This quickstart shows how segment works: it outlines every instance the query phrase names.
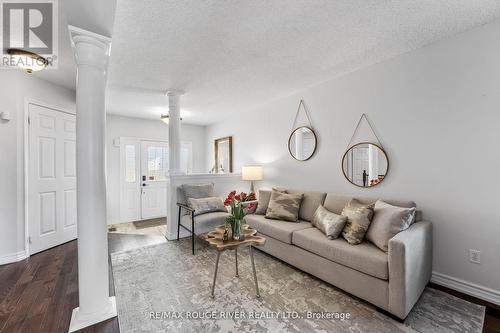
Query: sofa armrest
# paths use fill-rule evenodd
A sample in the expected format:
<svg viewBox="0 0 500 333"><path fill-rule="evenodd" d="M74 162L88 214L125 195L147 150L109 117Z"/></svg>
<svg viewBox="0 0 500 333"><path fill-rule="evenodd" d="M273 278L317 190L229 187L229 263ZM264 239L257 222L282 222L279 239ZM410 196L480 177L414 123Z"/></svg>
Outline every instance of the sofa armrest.
<svg viewBox="0 0 500 333"><path fill-rule="evenodd" d="M389 300L388 305L389 311L402 319L404 319L418 300L420 296L430 279L432 268L432 224L427 221L421 221L413 224L406 230L397 234L389 242L388 262L389 266Z"/></svg>

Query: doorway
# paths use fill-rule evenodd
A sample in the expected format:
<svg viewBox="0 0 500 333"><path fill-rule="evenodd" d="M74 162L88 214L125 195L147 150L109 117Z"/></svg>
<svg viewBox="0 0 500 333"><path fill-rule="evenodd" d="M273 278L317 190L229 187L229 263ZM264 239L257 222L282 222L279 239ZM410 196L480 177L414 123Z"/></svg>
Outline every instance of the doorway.
<svg viewBox="0 0 500 333"><path fill-rule="evenodd" d="M169 167L169 152L168 143L164 141L158 141L130 138L120 138L120 223L133 222L162 218L167 216L166 194L167 186L167 178ZM181 167L186 173L190 173L192 169L192 147L191 143L185 142L181 146Z"/></svg>

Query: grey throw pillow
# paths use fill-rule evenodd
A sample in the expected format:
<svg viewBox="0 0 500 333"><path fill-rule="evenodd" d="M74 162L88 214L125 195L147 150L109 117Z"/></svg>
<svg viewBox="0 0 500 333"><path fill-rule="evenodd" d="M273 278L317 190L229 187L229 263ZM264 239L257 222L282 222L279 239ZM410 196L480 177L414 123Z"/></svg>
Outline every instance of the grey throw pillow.
<svg viewBox="0 0 500 333"><path fill-rule="evenodd" d="M218 197L208 197L206 198L188 198L188 202L189 206L195 210L194 214L195 216L212 212L227 212L227 209L224 205L222 198Z"/></svg>
<svg viewBox="0 0 500 333"><path fill-rule="evenodd" d="M269 219L274 219L288 221L293 222L297 222L300 205L304 194L290 194L281 192L273 189L265 217Z"/></svg>
<svg viewBox="0 0 500 333"><path fill-rule="evenodd" d="M341 215L345 216L347 217L347 221L342 233L343 237L346 239L349 244L354 245L360 244L363 240L368 229L370 225L373 215L374 204L368 205L364 205L359 201L355 199L351 199L347 205L343 208Z"/></svg>
<svg viewBox="0 0 500 333"><path fill-rule="evenodd" d="M312 222L312 225L319 229L322 232L330 239L334 239L338 238L343 229L345 225L347 220L346 216L339 215L329 211L321 205L316 209Z"/></svg>
<svg viewBox="0 0 500 333"><path fill-rule="evenodd" d="M379 199L375 204L374 211L374 216L365 238L371 242L383 251L388 252L388 244L390 239L400 232L406 230L415 220L415 207L407 208L395 206L389 204Z"/></svg>
<svg viewBox="0 0 500 333"><path fill-rule="evenodd" d="M213 182L208 184L183 184L182 187L183 192L186 199L186 200L190 198L203 198L214 197L214 186Z"/></svg>

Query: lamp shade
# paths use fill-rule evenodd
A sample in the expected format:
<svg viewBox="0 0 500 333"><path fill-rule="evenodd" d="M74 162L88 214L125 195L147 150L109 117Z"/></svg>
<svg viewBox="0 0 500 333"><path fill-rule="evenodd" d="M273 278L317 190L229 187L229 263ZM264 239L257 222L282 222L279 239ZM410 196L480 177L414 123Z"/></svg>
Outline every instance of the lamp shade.
<svg viewBox="0 0 500 333"><path fill-rule="evenodd" d="M246 180L253 181L262 180L263 178L263 170L262 166L243 166L242 169L242 180Z"/></svg>

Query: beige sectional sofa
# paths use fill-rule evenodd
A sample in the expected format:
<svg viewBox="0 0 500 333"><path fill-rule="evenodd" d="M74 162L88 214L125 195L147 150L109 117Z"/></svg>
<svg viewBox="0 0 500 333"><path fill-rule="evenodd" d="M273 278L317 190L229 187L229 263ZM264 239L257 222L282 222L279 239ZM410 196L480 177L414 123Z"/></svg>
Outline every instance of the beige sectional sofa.
<svg viewBox="0 0 500 333"><path fill-rule="evenodd" d="M416 216L416 222L390 240L388 254L366 240L358 245L349 245L341 235L338 239L330 240L310 223L318 206L322 205L330 211L339 214L352 197L340 194L289 190L291 192L303 192L304 196L300 209L298 223L267 219L262 215L253 214L245 216L246 222L267 238L266 244L259 249L371 303L380 308L402 319L406 317L422 293L431 276L432 262L432 226L430 222L423 221L418 210ZM390 204L403 207L416 207L415 203L410 201L383 200ZM378 198L355 197L363 203L374 203Z"/></svg>

